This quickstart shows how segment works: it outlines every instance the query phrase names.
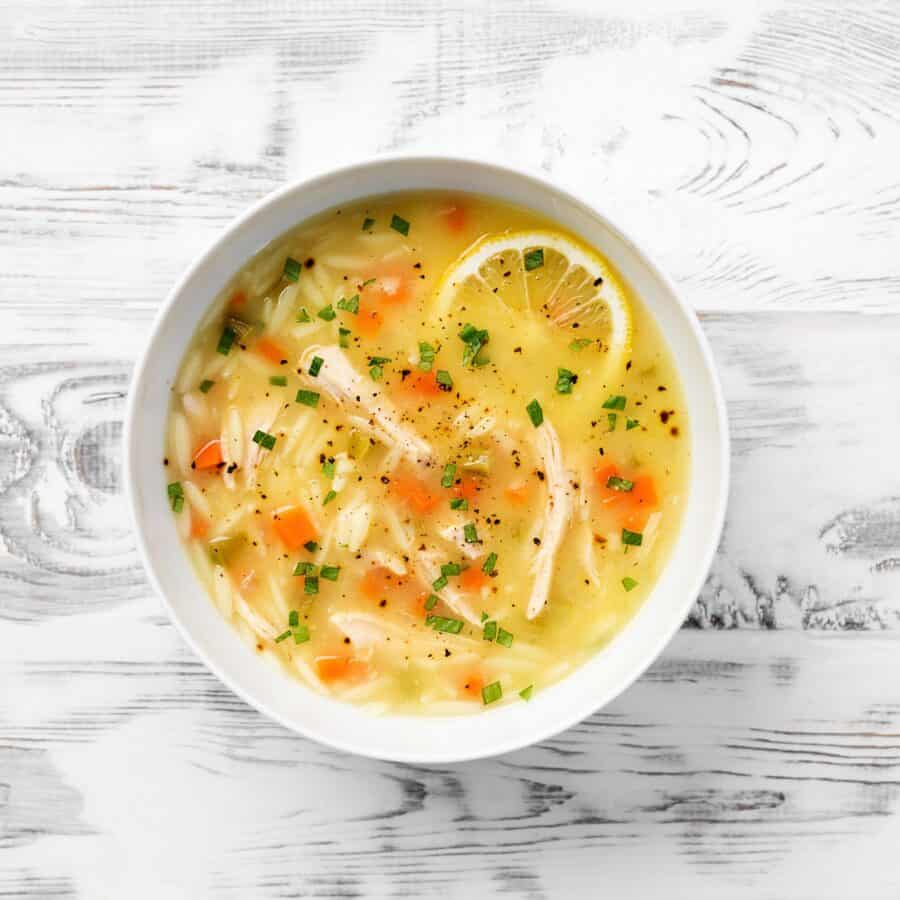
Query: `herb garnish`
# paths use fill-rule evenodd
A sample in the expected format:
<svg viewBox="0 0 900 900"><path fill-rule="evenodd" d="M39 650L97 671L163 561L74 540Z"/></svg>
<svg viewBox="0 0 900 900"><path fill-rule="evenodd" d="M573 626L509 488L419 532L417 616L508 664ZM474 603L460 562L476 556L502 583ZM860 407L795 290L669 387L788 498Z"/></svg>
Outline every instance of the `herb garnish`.
<svg viewBox="0 0 900 900"><path fill-rule="evenodd" d="M557 379L555 387L557 393L562 394L571 394L573 386L578 381L578 376L571 371L565 368L559 367L557 370Z"/></svg>
<svg viewBox="0 0 900 900"><path fill-rule="evenodd" d="M410 227L410 223L398 215L393 213L390 225L390 227L404 236L408 235Z"/></svg>
<svg viewBox="0 0 900 900"><path fill-rule="evenodd" d="M174 482L167 485L167 493L170 503L172 509L175 513L179 513L183 509L184 499L183 489L180 482Z"/></svg>
<svg viewBox="0 0 900 900"><path fill-rule="evenodd" d="M485 329L479 329L470 323L466 323L458 335L465 345L463 356L463 365L472 365L477 366L484 365L486 361L479 359L479 353L489 341L489 332Z"/></svg>
<svg viewBox="0 0 900 900"><path fill-rule="evenodd" d="M265 449L270 450L274 448L276 441L275 436L261 430L257 430L252 438L253 441Z"/></svg>
<svg viewBox="0 0 900 900"><path fill-rule="evenodd" d="M317 408L320 398L320 393L304 389L299 389L295 397L296 402L311 408Z"/></svg>
<svg viewBox="0 0 900 900"><path fill-rule="evenodd" d="M302 268L301 263L291 257L287 257L284 267L283 275L286 279L293 282L297 282Z"/></svg>

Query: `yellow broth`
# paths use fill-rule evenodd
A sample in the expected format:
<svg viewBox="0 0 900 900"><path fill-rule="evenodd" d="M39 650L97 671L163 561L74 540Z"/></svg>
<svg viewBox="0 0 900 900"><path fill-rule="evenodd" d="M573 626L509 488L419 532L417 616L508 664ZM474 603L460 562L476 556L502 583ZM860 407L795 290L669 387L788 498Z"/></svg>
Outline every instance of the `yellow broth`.
<svg viewBox="0 0 900 900"><path fill-rule="evenodd" d="M605 259L605 277L627 297L632 319L630 347L618 360L584 322L558 326L524 297L522 260L476 290L460 289L444 312L436 297L455 261L482 236L538 229L567 232L532 211L481 195L413 192L369 198L306 221L268 246L238 272L199 327L174 383L165 452L171 506L186 548L215 605L262 654L272 654L311 688L382 712L464 713L529 696L578 666L613 638L651 590L677 534L687 483L689 451L688 417L673 360L655 323ZM557 435L565 487L551 505L550 433ZM529 278L552 288L554 257L549 252ZM538 558L549 576L546 603L528 613L540 599ZM527 409L536 400L544 420L536 425ZM559 541L547 539L555 507Z"/></svg>

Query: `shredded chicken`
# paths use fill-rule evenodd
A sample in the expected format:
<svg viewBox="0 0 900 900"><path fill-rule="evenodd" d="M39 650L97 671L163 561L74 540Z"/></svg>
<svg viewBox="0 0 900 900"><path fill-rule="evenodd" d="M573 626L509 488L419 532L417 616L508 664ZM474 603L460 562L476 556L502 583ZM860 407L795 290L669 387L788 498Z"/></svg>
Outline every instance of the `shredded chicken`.
<svg viewBox="0 0 900 900"><path fill-rule="evenodd" d="M454 523L449 525L438 528L438 534L443 538L454 545L459 551L470 559L475 559L479 557L482 552L479 545L470 543L466 541L465 536L464 525L458 523Z"/></svg>
<svg viewBox="0 0 900 900"><path fill-rule="evenodd" d="M440 568L441 562L445 559L445 555L434 549L418 550L413 559L413 563L416 573L421 580L428 584L432 583L441 576ZM449 585L448 585L439 592L440 599L455 613L474 625L479 625L480 621L468 603L461 594Z"/></svg>
<svg viewBox="0 0 900 900"><path fill-rule="evenodd" d="M531 569L534 579L532 590L527 609L527 619L533 619L542 611L548 598L556 555L569 523L573 509L573 501L570 484L570 475L565 468L558 436L550 422L545 420L544 424L536 430L537 446L545 474L548 495L539 548L533 559Z"/></svg>
<svg viewBox="0 0 900 900"><path fill-rule="evenodd" d="M330 617L330 621L349 638L355 650L362 651L369 651L390 637L401 641L405 636L402 628L372 614L360 612L335 612Z"/></svg>
<svg viewBox="0 0 900 900"><path fill-rule="evenodd" d="M324 391L351 415L355 414L356 424L390 447L397 447L408 458L414 461L430 459L432 452L431 446L411 428L402 422L400 413L375 383L359 374L341 350L335 346L313 345L306 350L301 359L301 367L304 372L308 370L313 357L318 356L324 361L317 377L306 376L310 384Z"/></svg>

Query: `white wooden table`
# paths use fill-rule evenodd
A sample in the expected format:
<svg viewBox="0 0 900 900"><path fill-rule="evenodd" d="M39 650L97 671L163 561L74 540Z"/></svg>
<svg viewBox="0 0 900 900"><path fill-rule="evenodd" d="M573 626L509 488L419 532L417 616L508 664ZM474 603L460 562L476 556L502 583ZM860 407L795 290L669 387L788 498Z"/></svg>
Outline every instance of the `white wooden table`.
<svg viewBox="0 0 900 900"><path fill-rule="evenodd" d="M5 0L0 15L0 897L159 898L603 897L754 898L896 898L900 892L900 464L900 241L900 3L809 0L751 4L724 0L447 2L400 0L353 2ZM555 740L497 760L430 769L353 759L302 740L249 709L206 671L171 627L139 568L121 493L119 433L131 368L155 310L178 274L236 213L286 180L375 153L438 150L538 166L600 207L653 250L700 314L721 369L732 422L734 482L727 527L713 572L684 629L649 673L609 708Z"/></svg>

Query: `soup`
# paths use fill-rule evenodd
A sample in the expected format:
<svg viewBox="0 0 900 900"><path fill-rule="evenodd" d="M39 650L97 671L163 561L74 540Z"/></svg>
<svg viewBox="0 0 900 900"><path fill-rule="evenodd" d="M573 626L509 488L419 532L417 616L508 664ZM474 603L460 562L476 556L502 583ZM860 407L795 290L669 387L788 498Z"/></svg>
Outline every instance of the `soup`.
<svg viewBox="0 0 900 900"><path fill-rule="evenodd" d="M689 442L687 414L673 361L654 322L606 258L557 224L529 210L488 197L413 191L372 198L321 214L275 240L237 273L194 334L173 387L165 454L169 499L183 543L214 604L262 654L271 656L311 689L379 711L434 714L469 712L530 698L593 655L616 635L653 587L678 531L687 485Z"/></svg>

